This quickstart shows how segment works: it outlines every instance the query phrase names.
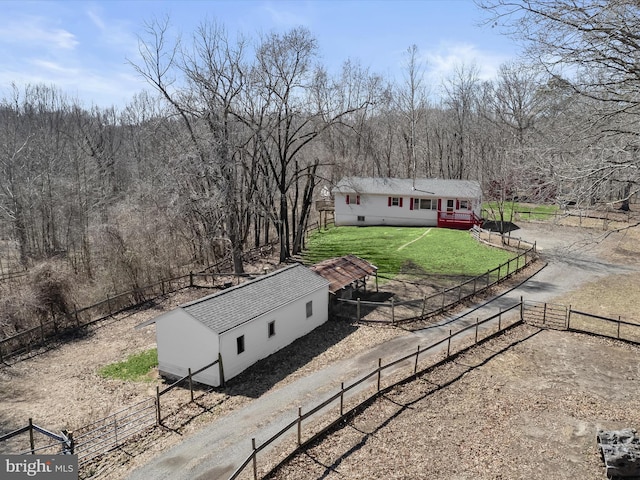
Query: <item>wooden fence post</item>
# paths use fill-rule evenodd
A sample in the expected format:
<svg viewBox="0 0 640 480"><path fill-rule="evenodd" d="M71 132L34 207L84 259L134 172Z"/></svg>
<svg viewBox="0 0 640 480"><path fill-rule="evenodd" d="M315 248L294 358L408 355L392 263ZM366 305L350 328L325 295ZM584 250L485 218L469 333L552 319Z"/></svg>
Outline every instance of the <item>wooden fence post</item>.
<svg viewBox="0 0 640 480"><path fill-rule="evenodd" d="M190 271L189 276L189 287L193 287L194 285L193 283L194 275L192 271Z"/></svg>
<svg viewBox="0 0 640 480"><path fill-rule="evenodd" d="M502 331L501 330L501 320L502 312L502 308L501 306L499 310L498 321L498 332Z"/></svg>
<svg viewBox="0 0 640 480"><path fill-rule="evenodd" d="M356 315L357 319L356 319L358 323L360 320L361 312L360 297L358 297L357 300L357 310Z"/></svg>
<svg viewBox="0 0 640 480"><path fill-rule="evenodd" d="M447 357L445 358L449 358L450 354L450 349L452 333L452 330L449 330L449 334L447 348Z"/></svg>
<svg viewBox="0 0 640 480"><path fill-rule="evenodd" d="M567 318L567 328L569 331L570 327L570 322L572 310L571 305L569 305L568 313Z"/></svg>
<svg viewBox="0 0 640 480"><path fill-rule="evenodd" d="M377 379L377 391L380 392L381 380L381 365L382 361L380 357L378 360Z"/></svg>
<svg viewBox="0 0 640 480"><path fill-rule="evenodd" d="M302 408L300 405L298 408L298 412L297 433L297 440L298 446L301 446L301 439L302 433L301 433L302 413Z"/></svg>
<svg viewBox="0 0 640 480"><path fill-rule="evenodd" d="M33 422L32 418L29 418L29 426L30 444L31 454L35 454L35 447L33 429Z"/></svg>
<svg viewBox="0 0 640 480"><path fill-rule="evenodd" d="M114 446L118 446L118 438L117 419L115 415L114 416L113 424L114 426Z"/></svg>
<svg viewBox="0 0 640 480"><path fill-rule="evenodd" d="M256 442L255 438L252 438L252 448L253 452L252 457L253 468L254 480L257 480L257 461Z"/></svg>
<svg viewBox="0 0 640 480"><path fill-rule="evenodd" d="M420 351L420 345L418 345L416 353L416 357L414 367L414 374L416 374L417 373L418 359Z"/></svg>
<svg viewBox="0 0 640 480"><path fill-rule="evenodd" d="M188 380L190 392L191 401L193 404L194 400L194 396L192 378L192 372L190 366L188 369Z"/></svg>
<svg viewBox="0 0 640 480"><path fill-rule="evenodd" d="M161 420L160 396L160 387L156 385L156 423L157 427L162 425Z"/></svg>
<svg viewBox="0 0 640 480"><path fill-rule="evenodd" d="M524 322L524 303L522 295L520 298L520 320Z"/></svg>
<svg viewBox="0 0 640 480"><path fill-rule="evenodd" d="M344 413L343 411L344 405L344 382L341 382L341 386L340 403L340 417L342 417Z"/></svg>
<svg viewBox="0 0 640 480"><path fill-rule="evenodd" d="M478 342L478 331L479 319L477 316L475 327L475 344L479 343Z"/></svg>

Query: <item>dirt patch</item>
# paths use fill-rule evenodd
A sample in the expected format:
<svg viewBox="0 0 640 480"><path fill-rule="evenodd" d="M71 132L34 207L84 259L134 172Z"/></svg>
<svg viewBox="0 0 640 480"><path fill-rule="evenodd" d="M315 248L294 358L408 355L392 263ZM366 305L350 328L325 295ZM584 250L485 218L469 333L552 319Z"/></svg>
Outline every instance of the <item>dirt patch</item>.
<svg viewBox="0 0 640 480"><path fill-rule="evenodd" d="M597 430L640 426L640 404L637 361L640 351L637 347L584 335L553 331L540 331L530 326L521 326L505 335L480 346L408 384L399 386L311 448L300 454L269 478L281 480L302 478L311 479L358 479L373 478L406 479L427 478L512 479L550 478L565 479L604 479L604 468L596 446L595 438Z"/></svg>

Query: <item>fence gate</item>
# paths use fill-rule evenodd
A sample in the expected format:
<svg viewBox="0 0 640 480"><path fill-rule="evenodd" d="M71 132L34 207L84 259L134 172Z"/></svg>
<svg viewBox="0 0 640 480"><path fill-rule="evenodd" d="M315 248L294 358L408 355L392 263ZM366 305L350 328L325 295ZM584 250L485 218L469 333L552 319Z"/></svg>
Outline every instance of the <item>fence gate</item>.
<svg viewBox="0 0 640 480"><path fill-rule="evenodd" d="M567 330L568 318L568 313L569 309L564 305L530 301L523 301L522 306L522 318L525 323L544 328L563 330Z"/></svg>

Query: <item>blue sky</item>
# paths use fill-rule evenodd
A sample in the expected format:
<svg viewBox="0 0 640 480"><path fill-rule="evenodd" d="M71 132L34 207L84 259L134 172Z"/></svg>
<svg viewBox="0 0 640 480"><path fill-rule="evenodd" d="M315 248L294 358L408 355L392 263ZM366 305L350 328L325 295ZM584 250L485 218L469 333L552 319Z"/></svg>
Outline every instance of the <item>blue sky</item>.
<svg viewBox="0 0 640 480"><path fill-rule="evenodd" d="M103 107L113 105L121 107L146 85L126 61L138 57L138 35L143 35L145 22L168 15L173 27L186 37L204 20L214 20L224 26L230 34L241 32L252 38L273 31L284 31L301 25L307 27L318 41L322 63L335 70L347 59L356 60L373 71L400 80L406 49L414 43L418 46L427 79L436 92L443 80L452 73L455 65L477 65L481 79L491 78L500 64L516 57L518 51L515 43L495 30L479 25L484 16L471 0L327 0L305 1L273 0L149 1L145 0L61 1L18 1L0 0L0 96L6 96L12 82L20 88L27 84L53 85L88 106L93 104Z"/></svg>

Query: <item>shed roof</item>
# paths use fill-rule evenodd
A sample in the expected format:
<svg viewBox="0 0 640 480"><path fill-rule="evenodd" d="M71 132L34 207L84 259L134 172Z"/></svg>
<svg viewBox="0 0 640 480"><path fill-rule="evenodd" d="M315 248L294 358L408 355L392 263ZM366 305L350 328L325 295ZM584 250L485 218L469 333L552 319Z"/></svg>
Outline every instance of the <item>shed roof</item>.
<svg viewBox="0 0 640 480"><path fill-rule="evenodd" d="M329 282L322 277L301 264L294 264L261 277L228 289L179 306L184 311L214 331L219 334L224 332L327 286Z"/></svg>
<svg viewBox="0 0 640 480"><path fill-rule="evenodd" d="M356 281L364 278L377 272L377 267L362 258L351 254L341 257L328 259L313 265L309 268L330 282L329 291L334 293Z"/></svg>
<svg viewBox="0 0 640 480"><path fill-rule="evenodd" d="M421 178L413 179L361 177L344 177L333 189L333 193L348 193L394 195L422 197L438 197L477 198L481 196L480 186L477 181Z"/></svg>

